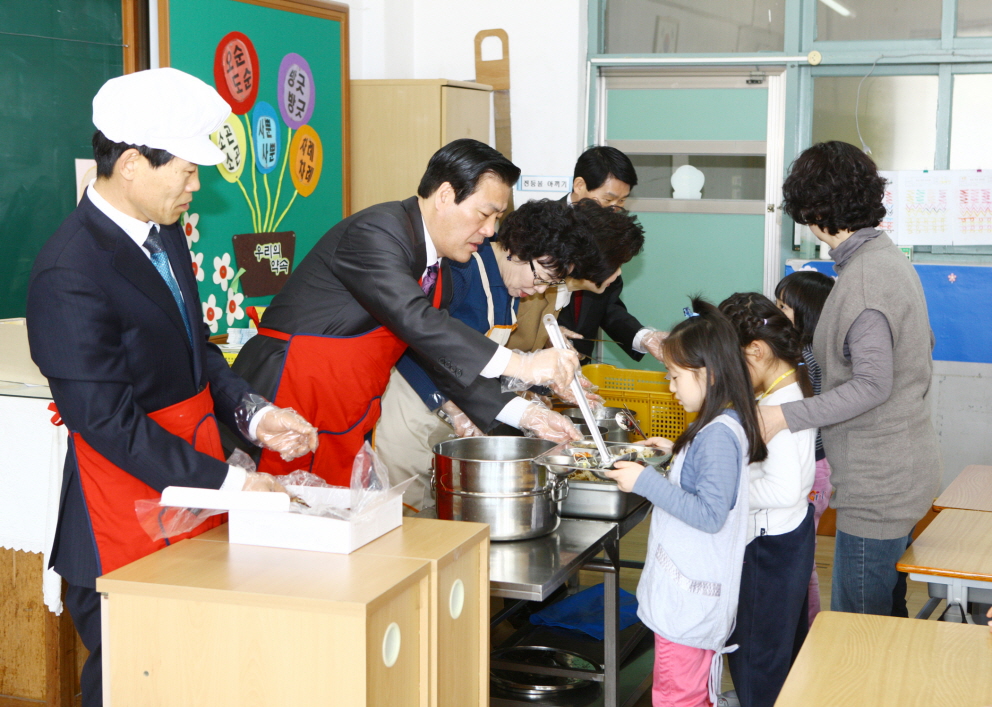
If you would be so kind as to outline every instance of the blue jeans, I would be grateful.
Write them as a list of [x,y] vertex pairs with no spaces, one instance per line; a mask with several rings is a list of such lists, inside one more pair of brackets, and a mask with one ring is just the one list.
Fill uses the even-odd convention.
[[831,610],[865,614],[908,617],[906,605],[906,574],[896,570],[896,564],[912,541],[912,534],[892,540],[876,540],[847,534],[837,529],[831,591]]

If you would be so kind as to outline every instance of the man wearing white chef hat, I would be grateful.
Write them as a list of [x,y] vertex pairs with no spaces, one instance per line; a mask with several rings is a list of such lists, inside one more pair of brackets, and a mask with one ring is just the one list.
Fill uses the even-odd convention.
[[198,165],[219,164],[224,155],[208,138],[230,114],[230,108],[214,89],[191,75],[166,67],[118,77],[106,82],[93,100],[94,150],[98,175],[77,206],[43,248],[34,265],[28,294],[27,321],[32,357],[49,381],[54,399],[71,438],[64,469],[58,525],[51,555],[53,568],[68,581],[65,603],[90,654],[81,677],[84,707],[102,706],[100,606],[94,579],[178,540],[204,531],[220,522],[217,516],[185,534],[154,542],[141,528],[135,512],[135,501],[157,498],[166,485],[282,492],[276,479],[225,463],[216,420],[240,431],[246,440],[280,452],[287,460],[312,451],[318,442],[314,428],[292,411],[273,407],[230,370],[218,348],[209,344],[186,242],[177,222],[199,188]]

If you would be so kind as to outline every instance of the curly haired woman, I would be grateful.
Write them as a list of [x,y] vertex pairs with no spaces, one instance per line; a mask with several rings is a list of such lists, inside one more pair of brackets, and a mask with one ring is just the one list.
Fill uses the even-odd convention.
[[838,278],[822,310],[813,339],[814,355],[822,370],[822,395],[760,409],[767,439],[786,427],[794,432],[819,426],[836,491],[831,504],[838,512],[831,600],[831,610],[907,617],[905,576],[894,567],[911,541],[912,529],[931,505],[942,475],[940,455],[930,413],[933,338],[922,286],[913,267],[878,225],[886,212],[882,203],[885,183],[871,158],[852,145],[836,141],[812,145],[797,158],[783,186],[784,209],[796,222],[808,225],[816,237],[830,246]]

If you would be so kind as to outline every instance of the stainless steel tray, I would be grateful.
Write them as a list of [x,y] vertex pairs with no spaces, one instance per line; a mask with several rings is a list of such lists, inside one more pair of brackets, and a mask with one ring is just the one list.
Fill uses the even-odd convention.
[[611,520],[618,520],[624,518],[645,500],[636,494],[623,492],[612,482],[578,481],[569,479],[569,494],[561,504],[560,515],[564,517]]

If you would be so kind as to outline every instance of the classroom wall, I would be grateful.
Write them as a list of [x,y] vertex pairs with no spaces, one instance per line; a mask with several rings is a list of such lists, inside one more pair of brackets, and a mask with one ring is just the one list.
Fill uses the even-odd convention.
[[[474,36],[480,30],[502,28],[508,33],[510,47],[512,158],[526,175],[571,176],[575,160],[584,148],[582,137],[585,99],[586,3],[582,0],[506,0],[492,3],[439,0],[353,0],[351,6],[351,73],[353,79],[442,78],[474,81]],[[528,192],[514,194],[516,203],[534,198],[561,197],[563,192]]]
[[[527,175],[570,175],[576,157],[583,149],[587,1],[583,0],[506,0],[501,3],[459,2],[452,0],[354,0],[351,4],[351,70],[353,79],[426,78],[474,79],[474,34],[483,29],[504,28],[510,41],[513,159]],[[944,486],[952,480],[966,464],[992,463],[992,364],[935,360],[933,413],[945,464]],[[533,198],[558,197],[560,193],[515,193],[516,203]],[[624,365],[635,365],[623,356]]]

